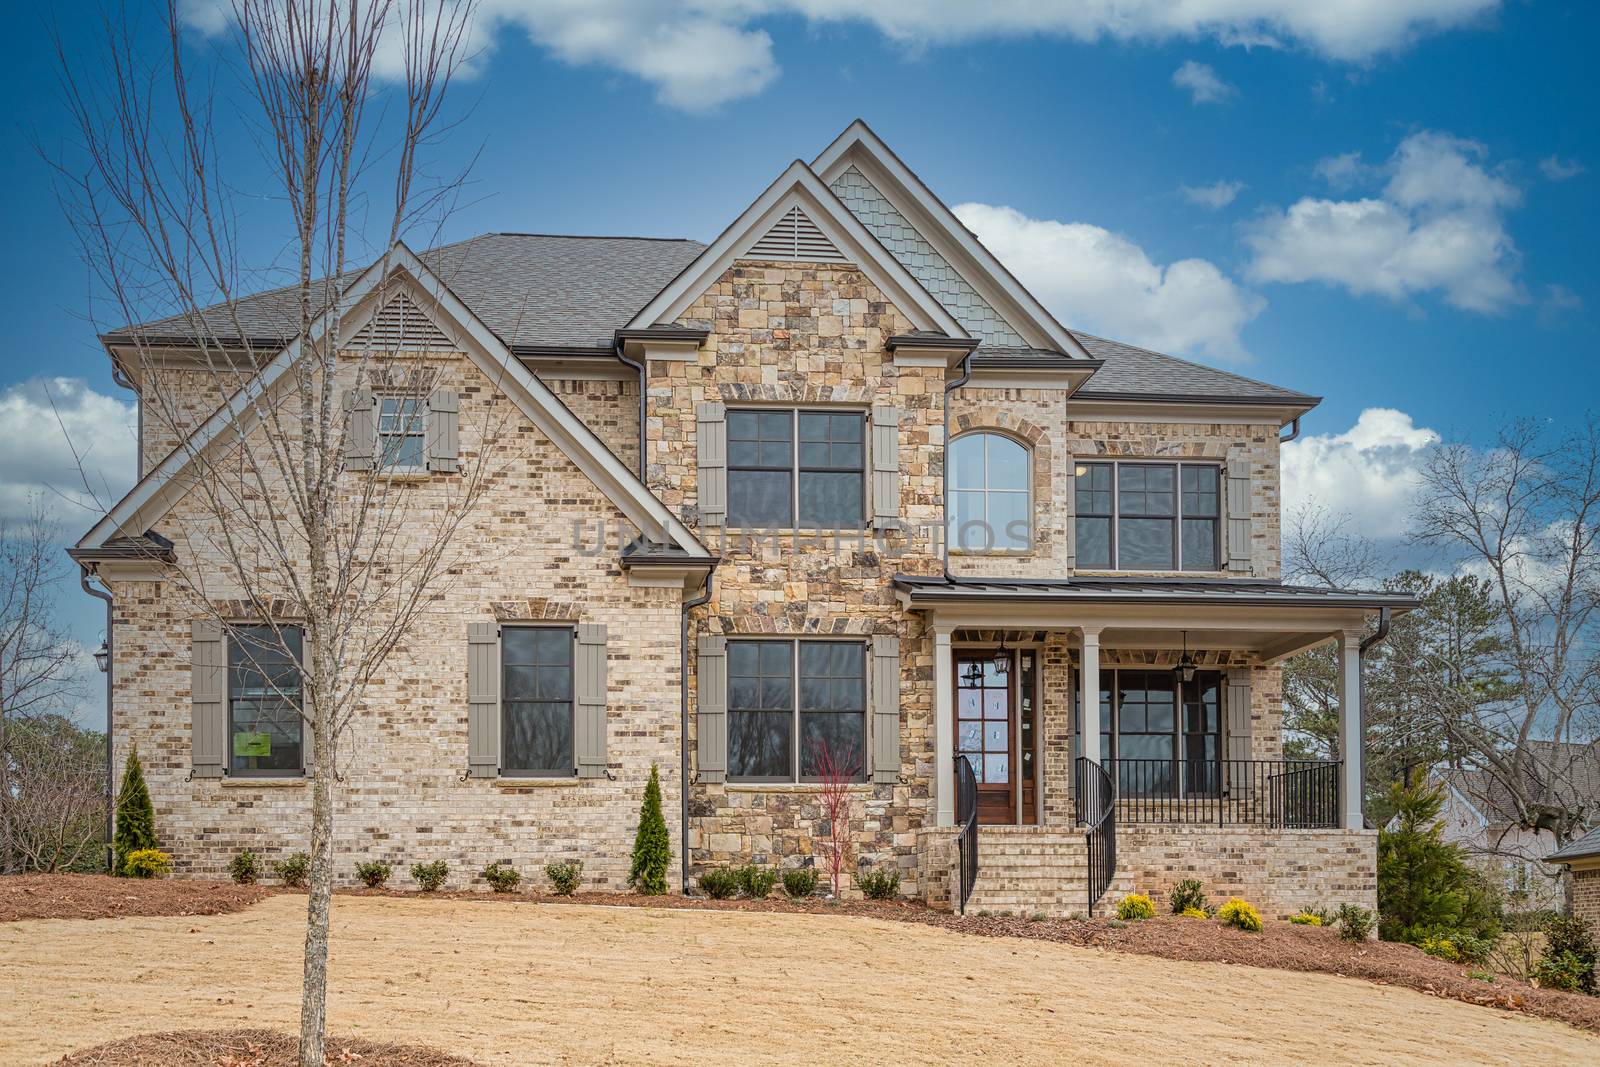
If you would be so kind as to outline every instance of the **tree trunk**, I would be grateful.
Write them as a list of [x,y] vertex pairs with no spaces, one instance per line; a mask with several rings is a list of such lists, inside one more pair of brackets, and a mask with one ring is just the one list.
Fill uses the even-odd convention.
[[310,874],[303,975],[302,1007],[299,1046],[299,1067],[324,1067],[325,1060],[327,970],[331,897],[333,878],[333,828],[332,785],[334,765],[333,738],[327,726],[330,717],[324,701],[314,697],[313,728],[314,745],[312,821],[310,848]]

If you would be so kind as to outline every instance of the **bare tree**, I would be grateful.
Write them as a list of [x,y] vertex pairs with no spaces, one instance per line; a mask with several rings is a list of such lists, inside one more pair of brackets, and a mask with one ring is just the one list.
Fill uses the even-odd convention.
[[0,522],[0,873],[16,873],[28,866],[22,844],[26,822],[19,808],[18,783],[12,778],[17,771],[23,730],[32,720],[60,711],[75,689],[77,647],[55,615],[54,600],[68,572],[55,540],[55,529],[36,506],[22,525]]
[[[427,181],[422,152],[443,129],[442,100],[462,57],[473,4],[451,0],[233,0],[231,39],[193,71],[176,0],[163,9],[163,48],[158,56],[137,48],[126,26],[109,20],[107,53],[86,62],[60,53],[63,90],[79,127],[82,156],[56,162],[61,195],[103,299],[123,322],[163,322],[119,332],[120,369],[138,386],[146,437],[172,445],[165,467],[182,470],[184,522],[167,530],[170,553],[134,527],[116,532],[148,551],[194,616],[237,635],[232,641],[276,705],[300,716],[303,741],[311,746],[310,871],[299,1057],[305,1067],[323,1065],[334,804],[340,746],[347,745],[374,676],[465,562],[455,543],[505,458],[493,420],[509,418],[502,396],[483,401],[475,434],[462,415],[459,466],[443,484],[408,477],[407,439],[419,433],[426,398],[448,371],[418,336],[349,335],[352,285],[375,286],[360,306],[384,307],[401,236],[437,219],[455,183]],[[240,261],[242,204],[264,200],[277,204],[285,224],[275,304],[290,324],[277,335],[242,300],[273,275]],[[396,398],[387,436],[358,441],[347,402],[376,388]],[[224,158],[215,134],[224,122],[253,131],[261,159]],[[194,431],[223,402],[232,416],[221,432]],[[255,621],[247,637],[230,628],[242,614]]]
[[11,724],[9,747],[3,758],[11,761],[7,800],[11,811],[12,843],[21,872],[51,873],[79,869],[104,870],[99,852],[104,843],[106,807],[104,734],[80,727],[61,714],[49,713]]

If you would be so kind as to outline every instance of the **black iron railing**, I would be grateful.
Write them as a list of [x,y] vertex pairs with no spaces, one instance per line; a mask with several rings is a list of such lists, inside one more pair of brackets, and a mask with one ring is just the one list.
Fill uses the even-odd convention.
[[955,761],[956,803],[955,817],[958,828],[959,868],[958,912],[962,914],[973,889],[978,871],[977,783],[971,763],[962,755],[956,755]]
[[1295,829],[1338,828],[1340,818],[1339,805],[1340,763],[1336,761],[1296,760],[1210,760],[1120,759],[1105,761],[1105,767],[1114,780],[1119,820],[1132,824],[1173,824],[1244,825]]
[[1116,829],[1117,807],[1113,780],[1101,765],[1083,756],[1075,760],[1075,793],[1078,821],[1087,827],[1086,836],[1088,867],[1088,913],[1092,916],[1094,908],[1109,887],[1116,873]]

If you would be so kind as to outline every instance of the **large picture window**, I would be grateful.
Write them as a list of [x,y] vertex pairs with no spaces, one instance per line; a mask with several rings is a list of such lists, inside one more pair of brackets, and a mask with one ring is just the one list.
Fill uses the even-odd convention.
[[858,779],[864,773],[866,706],[866,647],[862,642],[821,640],[730,640],[727,644],[728,696],[728,773],[730,780],[775,782],[816,780],[820,773],[819,757],[825,748],[836,765],[853,769]]
[[573,681],[574,631],[568,627],[505,626],[501,632],[502,774],[513,776],[571,776],[575,770],[573,739],[574,726]]
[[951,546],[959,551],[976,552],[992,551],[1013,552],[1027,551],[1031,542],[1030,464],[1028,452],[1021,444],[1005,436],[991,433],[972,433],[956,439],[951,446]]
[[303,735],[301,674],[302,630],[295,626],[240,625],[228,627],[228,652],[229,774],[236,776],[291,776],[303,773]]
[[1217,570],[1220,556],[1220,467],[1210,464],[1098,461],[1075,465],[1076,558],[1079,569],[1174,570]]
[[[1221,706],[1223,677],[1220,671],[1197,671],[1192,682],[1181,683],[1170,670],[1101,669],[1099,757],[1103,763],[1116,762],[1119,795],[1134,796],[1171,793],[1179,781],[1185,793],[1196,794],[1214,791],[1222,749]],[[1074,687],[1074,757],[1083,754],[1081,693]]]
[[737,410],[727,412],[727,524],[732,527],[771,529],[807,528],[828,529],[861,529],[865,520],[865,415],[859,412],[784,410]]

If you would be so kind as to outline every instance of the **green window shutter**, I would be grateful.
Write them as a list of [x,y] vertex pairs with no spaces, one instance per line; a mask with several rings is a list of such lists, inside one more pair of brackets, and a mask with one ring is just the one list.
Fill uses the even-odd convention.
[[726,639],[719,635],[703,635],[698,640],[697,673],[697,759],[700,782],[724,782],[726,777],[727,757],[727,689]]
[[872,715],[872,780],[877,783],[893,784],[898,781],[901,769],[901,677],[900,644],[898,637],[878,635],[872,638],[872,683],[871,687]]
[[374,469],[376,445],[375,397],[370,387],[364,385],[346,394],[345,401],[348,414],[344,443],[344,468],[349,471],[368,471]]
[[474,778],[493,778],[498,776],[500,765],[500,705],[499,626],[494,623],[473,623],[469,625],[468,676],[469,691],[468,712],[468,774]]
[[871,410],[872,497],[873,527],[880,530],[897,526],[900,518],[900,470],[898,410],[891,405],[875,404]]
[[[1077,463],[1074,457],[1069,456],[1064,481],[1064,488],[1055,491],[1062,493],[1064,564],[1070,570],[1076,568],[1076,471]],[[1033,502],[1036,509],[1045,502]]]
[[212,620],[197,620],[192,623],[192,773],[194,778],[219,778],[225,774],[227,765],[226,666],[226,647],[222,625]]
[[1227,569],[1232,572],[1247,573],[1251,572],[1252,526],[1252,494],[1251,465],[1248,458],[1240,456],[1229,459],[1226,470],[1227,538],[1228,554]]
[[604,778],[607,772],[607,634],[605,625],[581,624],[577,627],[574,680],[576,705],[575,710],[574,751],[578,777],[583,778]]
[[1251,670],[1247,668],[1227,670],[1226,698],[1227,702],[1228,760],[1252,760]]
[[727,506],[727,441],[725,405],[720,402],[703,402],[697,406],[697,439],[698,503],[702,526],[719,527],[724,525]]
[[458,441],[459,403],[458,395],[455,391],[441,389],[431,392],[429,399],[429,414],[426,432],[427,448],[427,469],[432,472],[455,473],[458,469]]

